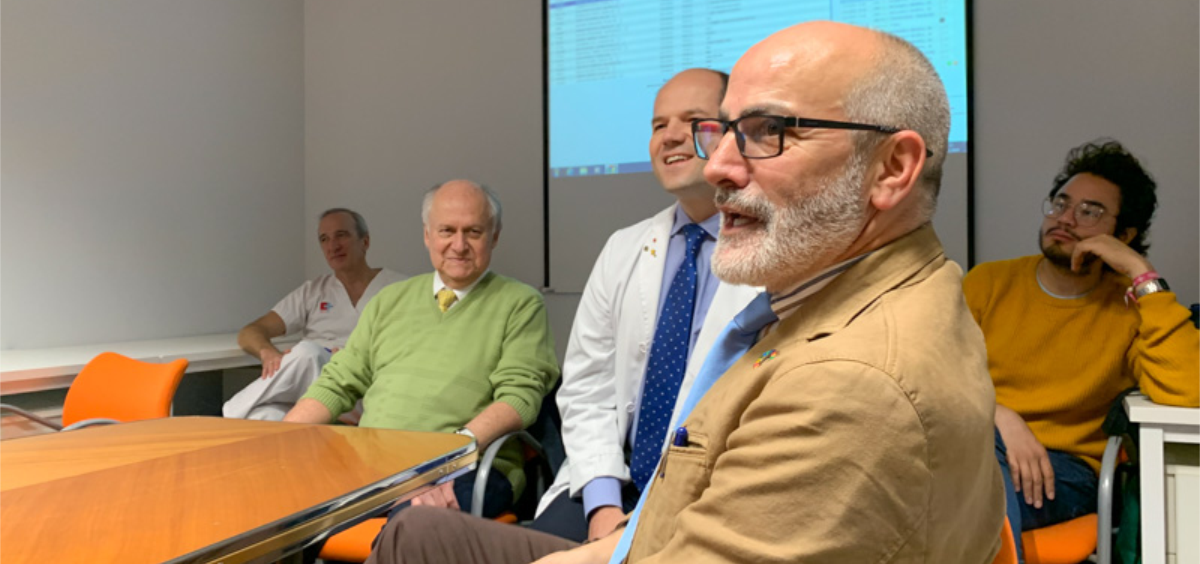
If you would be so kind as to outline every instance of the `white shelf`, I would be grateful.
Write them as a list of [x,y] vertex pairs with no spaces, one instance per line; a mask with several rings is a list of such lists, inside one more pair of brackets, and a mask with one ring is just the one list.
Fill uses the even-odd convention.
[[1131,421],[1137,423],[1152,423],[1162,425],[1185,425],[1200,426],[1200,408],[1175,407],[1156,404],[1142,394],[1129,394],[1124,401],[1126,409]]
[[[188,372],[199,372],[256,365],[259,361],[238,348],[235,333],[169,339],[121,342],[39,349],[0,351],[0,396],[69,387],[74,378],[88,361],[103,352],[116,352],[132,358],[149,362],[166,362],[185,357],[189,362]],[[273,340],[278,346],[287,346],[299,341],[298,336]]]

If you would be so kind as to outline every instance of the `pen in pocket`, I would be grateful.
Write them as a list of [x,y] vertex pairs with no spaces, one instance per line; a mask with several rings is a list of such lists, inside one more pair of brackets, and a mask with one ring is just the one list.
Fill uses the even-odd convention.
[[[672,434],[672,445],[678,447],[686,447],[688,443],[688,432],[686,427],[681,426]],[[665,472],[669,455],[669,453],[664,452],[660,465],[659,478],[665,478]]]

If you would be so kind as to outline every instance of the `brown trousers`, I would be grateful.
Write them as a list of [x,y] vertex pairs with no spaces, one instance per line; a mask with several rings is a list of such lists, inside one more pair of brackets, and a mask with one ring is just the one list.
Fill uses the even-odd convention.
[[576,547],[578,543],[547,534],[513,525],[477,518],[457,510],[417,506],[406,509],[390,519],[378,538],[376,545],[366,563],[372,564],[527,564],[551,553]]

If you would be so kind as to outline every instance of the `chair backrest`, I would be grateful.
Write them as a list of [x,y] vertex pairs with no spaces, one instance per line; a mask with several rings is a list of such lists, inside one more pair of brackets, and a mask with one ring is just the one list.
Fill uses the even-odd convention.
[[514,513],[518,521],[529,521],[533,519],[539,500],[552,483],[565,458],[565,451],[561,435],[561,420],[556,401],[556,395],[561,383],[561,378],[550,391],[544,396],[537,419],[526,431],[538,442],[545,457],[544,460],[526,444],[525,469],[528,484],[521,496],[514,501]]
[[[556,399],[557,394],[562,382],[561,377],[552,388],[543,398],[537,419],[527,430],[541,445],[546,454],[552,473],[556,474],[564,461],[566,457],[561,434],[562,422]],[[552,483],[555,475],[550,475],[547,484]]]
[[70,425],[79,421],[95,418],[107,418],[124,422],[169,417],[172,399],[189,362],[185,359],[179,359],[163,364],[144,362],[111,352],[105,352],[92,359],[80,372],[69,389],[64,402],[62,420],[64,425]]

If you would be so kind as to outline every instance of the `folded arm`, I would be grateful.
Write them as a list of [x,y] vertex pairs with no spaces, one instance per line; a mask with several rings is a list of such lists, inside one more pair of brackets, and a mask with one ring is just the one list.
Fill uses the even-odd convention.
[[270,378],[279,368],[283,354],[272,344],[271,339],[284,335],[286,331],[285,321],[274,311],[269,312],[242,328],[237,337],[239,346],[247,353],[259,359],[262,364],[262,378]]
[[1158,292],[1141,297],[1137,305],[1140,322],[1137,335],[1129,351],[1127,360],[1142,390],[1153,401],[1160,404],[1195,407],[1200,404],[1200,333],[1190,320],[1190,312],[1177,302],[1174,292]]

